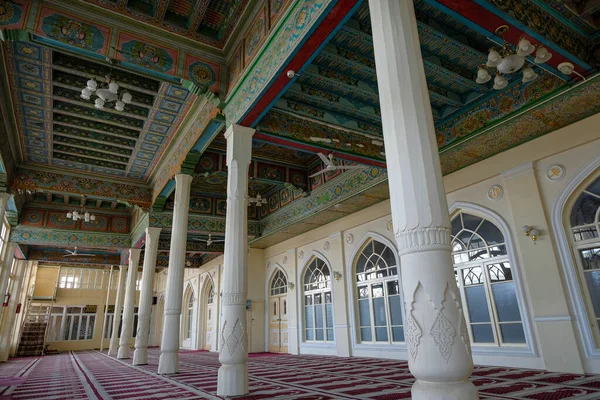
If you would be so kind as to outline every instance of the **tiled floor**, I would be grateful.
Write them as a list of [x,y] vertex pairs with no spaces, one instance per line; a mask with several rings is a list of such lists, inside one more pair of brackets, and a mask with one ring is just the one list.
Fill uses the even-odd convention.
[[[96,351],[68,353],[40,358],[22,358],[0,365],[0,399],[152,399],[216,399],[216,385],[219,363],[217,354],[205,352],[180,352],[180,373],[172,376],[160,376],[156,374],[159,354],[159,349],[150,349],[149,364],[142,367],[132,367],[129,360],[118,360]],[[248,366],[250,375],[250,395],[240,398],[247,399],[410,399],[410,386],[414,381],[405,362],[380,359],[265,354],[250,355]],[[542,400],[571,399],[585,400],[600,399],[600,376],[564,374],[530,370],[480,366],[475,368],[472,380],[479,389],[481,399],[538,399]]]

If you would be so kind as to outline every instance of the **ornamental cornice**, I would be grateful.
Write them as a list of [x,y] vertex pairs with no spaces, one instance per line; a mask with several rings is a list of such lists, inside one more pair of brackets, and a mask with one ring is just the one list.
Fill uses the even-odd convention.
[[399,256],[420,252],[433,251],[451,251],[451,232],[449,228],[441,227],[427,227],[425,228],[419,228],[403,231],[396,234],[396,238],[398,246],[398,252]]

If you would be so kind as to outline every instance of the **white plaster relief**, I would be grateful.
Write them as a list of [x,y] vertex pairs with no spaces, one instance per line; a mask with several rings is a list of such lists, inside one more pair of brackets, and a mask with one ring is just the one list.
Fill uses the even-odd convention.
[[352,234],[348,234],[346,237],[346,241],[348,244],[352,244],[354,241],[354,235]]
[[406,303],[404,307],[408,310],[406,318],[406,328],[405,335],[407,346],[413,360],[417,360],[416,359],[418,352],[418,347],[420,343],[420,339],[422,336],[422,331],[412,314],[414,307],[416,296],[418,292],[423,290],[421,285],[419,281],[416,288],[410,303],[410,308]]
[[426,228],[418,228],[397,233],[396,238],[399,250],[399,256],[415,253],[440,250],[451,251],[450,241],[451,241],[450,229],[445,227],[428,227]]
[[326,241],[323,246],[324,251],[328,251],[330,250],[330,246],[331,246],[329,241]]
[[301,249],[301,251],[299,251],[298,256],[298,257],[301,261],[304,257],[304,253]]
[[246,303],[246,294],[244,293],[223,293],[222,298],[222,304],[225,305],[229,304],[234,305],[241,305],[241,304],[245,305]]

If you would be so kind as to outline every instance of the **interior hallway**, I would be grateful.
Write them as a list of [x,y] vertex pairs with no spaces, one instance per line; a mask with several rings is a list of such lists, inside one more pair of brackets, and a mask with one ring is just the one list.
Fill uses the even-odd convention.
[[[17,358],[0,365],[0,399],[159,399],[216,399],[218,360],[218,354],[201,351],[180,351],[181,373],[170,376],[157,375],[159,348],[149,350],[149,365],[139,368],[96,351],[73,352],[36,358]],[[414,381],[405,362],[370,358],[347,358],[263,353],[250,356],[248,364],[250,379],[250,395],[238,399],[373,399],[386,400],[410,398],[410,388]],[[600,375],[578,375],[510,368],[478,366],[471,379],[479,389],[480,399],[574,399],[583,400],[600,399]]]

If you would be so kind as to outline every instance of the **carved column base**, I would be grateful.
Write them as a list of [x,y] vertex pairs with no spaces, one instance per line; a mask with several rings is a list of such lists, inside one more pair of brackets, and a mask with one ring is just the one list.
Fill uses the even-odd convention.
[[171,374],[175,374],[179,372],[179,359],[177,351],[172,352],[163,350],[161,354],[159,359],[158,374],[164,375]]
[[145,347],[143,348],[136,348],[134,352],[133,359],[133,365],[144,365],[148,364],[147,357],[147,348]]
[[229,397],[245,395],[249,393],[248,384],[248,371],[247,364],[234,365],[223,365],[219,368],[218,375],[218,382],[217,395],[224,398]]
[[129,346],[128,345],[126,346],[120,346],[118,350],[117,357],[119,359],[129,359],[131,350]]
[[413,385],[411,391],[411,396],[413,400],[475,400],[479,399],[477,390],[473,384],[469,381],[434,383],[418,380]]
[[117,357],[118,351],[118,344],[113,344],[112,341],[111,341],[108,352],[108,355],[113,357]]

